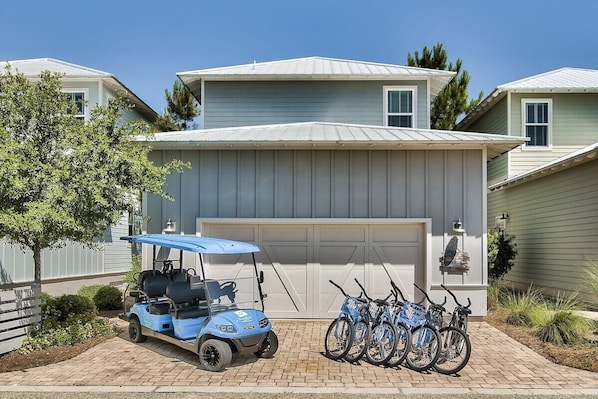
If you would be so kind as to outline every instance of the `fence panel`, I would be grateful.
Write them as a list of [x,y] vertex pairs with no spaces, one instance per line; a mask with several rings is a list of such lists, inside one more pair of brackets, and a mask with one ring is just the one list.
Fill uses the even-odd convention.
[[19,287],[8,290],[0,290],[0,354],[6,353],[14,350],[20,347],[29,330],[41,320],[41,287],[38,283],[30,286]]

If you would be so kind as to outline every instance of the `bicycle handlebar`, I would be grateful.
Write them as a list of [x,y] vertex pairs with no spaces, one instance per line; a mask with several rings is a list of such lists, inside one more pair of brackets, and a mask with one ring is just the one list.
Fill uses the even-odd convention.
[[365,297],[370,301],[373,301],[373,299],[369,297],[367,293],[364,288],[358,280],[357,278],[354,278],[355,281],[360,288]]
[[337,284],[331,280],[329,280],[329,282],[340,290],[342,294],[346,297],[350,296],[346,294],[342,287]]
[[419,291],[423,293],[427,301],[433,305],[439,306],[443,308],[446,303],[447,299],[445,295],[444,300],[442,304],[438,304],[431,300],[431,299],[425,291],[421,289],[418,285],[414,283],[414,285]]
[[400,295],[404,303],[406,300],[402,292],[396,285],[392,279],[391,278],[390,282],[393,289],[395,293],[395,298],[397,293]]
[[468,303],[468,305],[466,306],[461,305],[452,291],[449,290],[444,284],[440,284],[440,286],[450,294],[454,300],[456,304],[460,307],[465,308],[469,308],[471,305],[471,301],[469,297],[467,297]]

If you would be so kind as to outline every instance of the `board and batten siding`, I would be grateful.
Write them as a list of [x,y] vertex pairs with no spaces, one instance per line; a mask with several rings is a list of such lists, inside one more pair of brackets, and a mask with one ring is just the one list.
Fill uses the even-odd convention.
[[[177,233],[196,234],[196,218],[334,218],[338,219],[367,218],[431,218],[431,264],[434,272],[429,281],[433,284],[466,284],[482,286],[486,283],[485,212],[485,153],[481,150],[431,150],[427,151],[373,150],[230,150],[155,150],[150,153],[150,159],[158,166],[176,158],[190,163],[192,168],[168,177],[165,189],[175,200],[167,201],[151,195],[144,196],[145,212],[151,217],[144,229],[149,233],[159,233],[169,218],[177,223]],[[471,258],[471,270],[464,274],[441,274],[438,260],[452,235],[452,223],[459,217],[468,232],[460,238],[459,248],[468,252]]]
[[324,122],[349,123],[380,126],[384,125],[383,90],[385,86],[417,86],[416,128],[428,128],[428,105],[426,82],[418,81],[298,81],[228,82],[220,82],[206,81],[204,91],[202,108],[203,128],[215,128],[315,121]]
[[598,178],[598,159],[553,174],[517,185],[488,193],[488,221],[494,221],[496,216],[508,212],[507,233],[514,236],[518,252],[514,266],[507,276],[508,280],[524,288],[532,283],[535,288],[545,287],[551,290],[558,290],[562,292],[589,291],[583,286],[584,272],[588,266],[588,260],[598,261]]

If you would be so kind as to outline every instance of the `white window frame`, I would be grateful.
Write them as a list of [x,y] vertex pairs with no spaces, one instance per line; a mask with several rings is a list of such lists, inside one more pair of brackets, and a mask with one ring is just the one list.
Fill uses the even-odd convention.
[[89,89],[85,88],[63,88],[61,91],[65,93],[83,93],[84,97],[83,112],[83,114],[81,114],[75,115],[78,117],[82,117],[83,120],[86,121],[89,119],[89,105],[88,107],[89,99]]
[[[546,103],[548,110],[548,122],[546,123],[547,129],[546,145],[543,146],[539,145],[530,145],[526,143],[522,146],[522,149],[530,151],[544,151],[552,149],[552,137],[553,115],[552,99],[546,98],[525,98],[521,100],[521,134],[523,138],[527,137],[526,129],[527,125],[526,116],[527,118],[527,105],[533,103]],[[535,125],[540,125],[536,123]]]
[[[417,86],[383,86],[383,118],[384,126],[390,126],[388,123],[389,116],[397,115],[398,116],[405,116],[409,115],[412,119],[412,124],[411,128],[417,128]],[[388,113],[388,93],[392,91],[412,91],[412,113]]]

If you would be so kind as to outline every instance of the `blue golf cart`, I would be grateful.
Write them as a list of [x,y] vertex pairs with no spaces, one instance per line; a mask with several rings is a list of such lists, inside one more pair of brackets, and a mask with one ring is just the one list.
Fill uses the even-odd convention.
[[[211,371],[221,371],[230,364],[233,354],[245,355],[252,353],[261,358],[271,358],[278,349],[278,339],[264,313],[264,295],[261,288],[263,273],[258,271],[254,256],[260,249],[252,244],[222,239],[184,235],[146,234],[120,238],[132,243],[152,245],[152,270],[142,270],[138,277],[138,289],[129,291],[125,298],[125,312],[119,317],[129,322],[128,334],[131,340],[137,343],[145,341],[148,336],[166,341],[198,354],[201,367]],[[188,255],[185,260],[189,265],[182,264],[184,251],[193,253],[191,261]],[[206,269],[216,275],[216,279],[207,279]],[[210,266],[206,265],[206,255]]]

